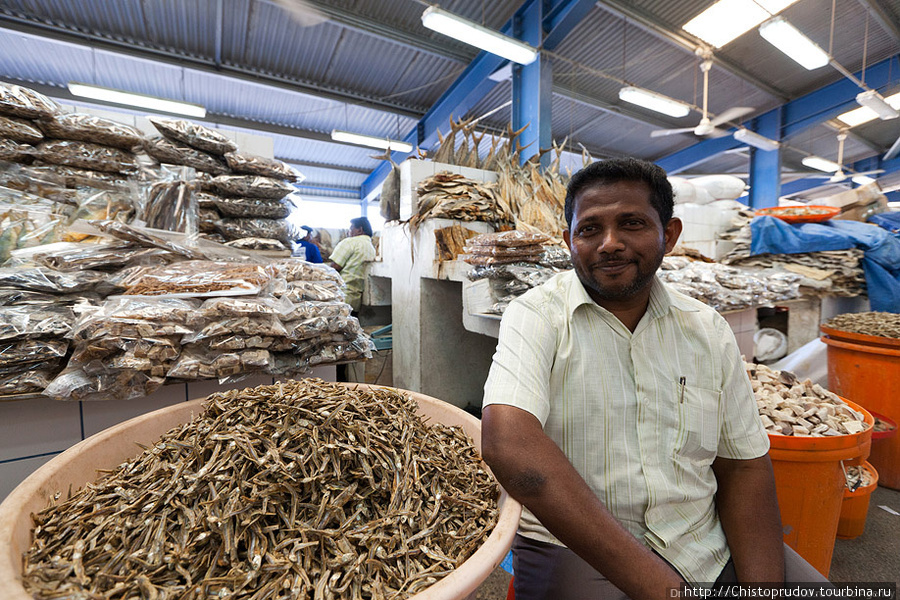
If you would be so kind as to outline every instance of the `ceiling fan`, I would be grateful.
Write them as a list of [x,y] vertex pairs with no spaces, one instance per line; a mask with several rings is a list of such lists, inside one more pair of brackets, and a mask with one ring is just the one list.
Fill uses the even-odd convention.
[[726,130],[718,128],[718,125],[734,120],[753,112],[753,107],[734,107],[727,109],[712,119],[708,116],[708,83],[709,71],[712,65],[712,60],[707,56],[701,61],[700,68],[703,73],[703,100],[702,117],[700,122],[696,127],[663,129],[651,131],[651,137],[658,137],[691,132],[698,136],[719,137],[729,134]]
[[840,183],[844,181],[849,177],[871,175],[883,173],[885,169],[879,169],[862,172],[852,172],[848,173],[844,171],[843,159],[844,143],[847,137],[847,128],[841,128],[837,134],[838,144],[838,155],[837,159],[838,169],[828,180],[829,183]]

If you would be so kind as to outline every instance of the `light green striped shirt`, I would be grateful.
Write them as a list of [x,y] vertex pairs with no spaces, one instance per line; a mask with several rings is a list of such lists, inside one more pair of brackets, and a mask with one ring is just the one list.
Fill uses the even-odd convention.
[[[532,413],[542,423],[545,433],[557,443],[594,492],[624,527],[670,562],[690,582],[713,582],[730,556],[714,503],[716,481],[710,465],[717,456],[735,459],[754,459],[767,453],[768,442],[734,336],[726,321],[713,309],[654,280],[648,308],[633,334],[612,314],[592,301],[573,271],[567,271],[511,302],[502,319],[499,341],[485,389],[484,404],[508,404]],[[520,533],[527,537],[561,545],[526,508],[520,523]],[[682,395],[681,376],[686,380]]]

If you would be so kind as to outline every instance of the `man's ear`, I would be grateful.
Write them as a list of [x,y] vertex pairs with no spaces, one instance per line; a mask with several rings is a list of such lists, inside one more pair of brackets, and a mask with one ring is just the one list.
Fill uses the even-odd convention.
[[665,245],[665,249],[666,253],[671,252],[682,232],[683,228],[683,223],[678,217],[672,217],[664,227]]
[[566,245],[570,252],[571,254],[571,245],[570,232],[567,228],[563,232],[563,238]]

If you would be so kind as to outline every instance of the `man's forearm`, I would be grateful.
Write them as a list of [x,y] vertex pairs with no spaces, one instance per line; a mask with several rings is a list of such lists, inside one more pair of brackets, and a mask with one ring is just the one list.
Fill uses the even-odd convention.
[[555,443],[547,437],[534,417],[512,407],[492,406],[486,408],[483,417],[483,451],[485,459],[497,478],[511,496],[527,507],[554,536],[632,598],[658,599],[669,596],[669,590],[676,588],[683,582],[682,578],[661,559],[620,525],[590,489]]
[[781,583],[784,579],[783,534],[771,463],[767,455],[753,460],[734,460],[718,458],[713,466],[717,481],[716,506],[734,563],[738,581],[744,583]]

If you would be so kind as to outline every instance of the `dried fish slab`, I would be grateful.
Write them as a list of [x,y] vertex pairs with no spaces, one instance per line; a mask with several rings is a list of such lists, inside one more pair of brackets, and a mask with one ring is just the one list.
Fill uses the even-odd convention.
[[865,430],[868,426],[863,414],[853,409],[837,395],[806,379],[801,381],[791,372],[774,370],[762,364],[745,363],[745,368],[750,378],[758,406],[760,417],[768,433],[779,435],[816,437],[855,434]]
[[279,591],[279,597],[402,599],[423,590],[455,569],[476,550],[496,522],[498,487],[481,466],[476,449],[459,429],[436,424],[426,428],[411,398],[390,389],[355,390],[311,379],[210,395],[204,415],[169,432],[142,454],[35,516],[34,542],[24,557],[23,584],[35,598],[70,596],[130,598],[265,598]]

